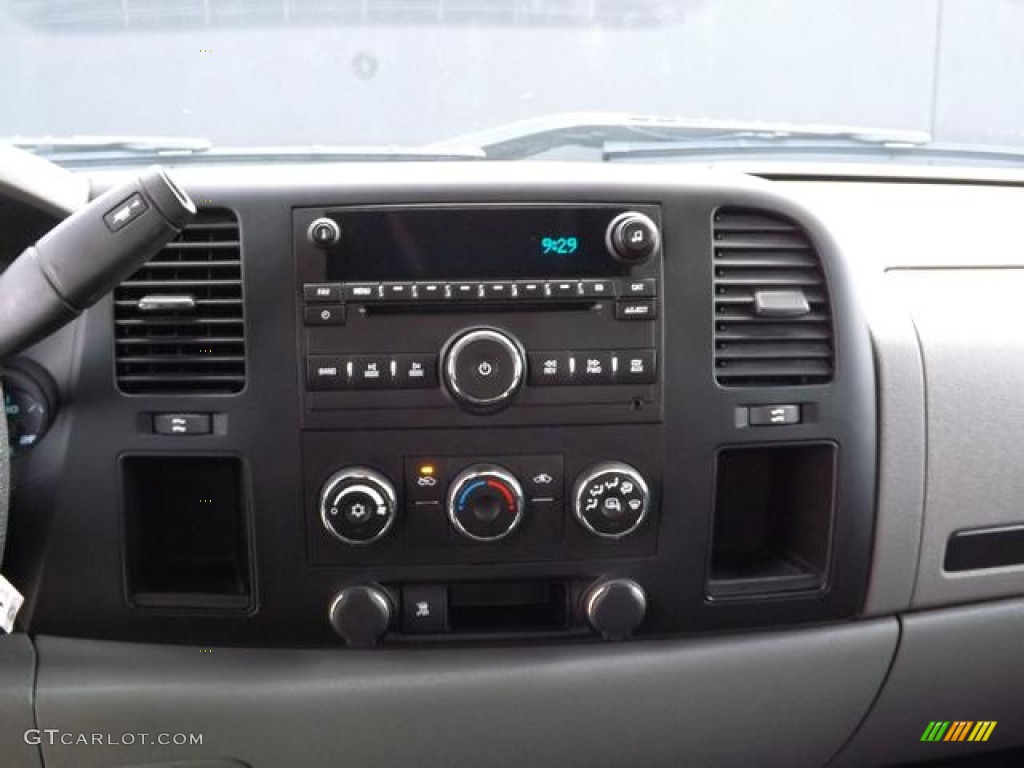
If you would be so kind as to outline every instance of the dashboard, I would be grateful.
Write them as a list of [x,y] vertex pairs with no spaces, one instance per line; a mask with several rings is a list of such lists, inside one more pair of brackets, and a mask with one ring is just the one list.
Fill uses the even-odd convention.
[[[961,680],[934,683],[937,699],[963,710],[1000,674],[1024,673],[1004,630],[1016,622],[1024,586],[1013,456],[1019,427],[1014,299],[1020,266],[1011,254],[985,250],[1001,263],[978,265],[950,245],[963,230],[931,213],[963,205],[966,187],[835,180],[769,180],[722,169],[491,163],[182,168],[174,176],[200,207],[197,216],[160,253],[72,325],[4,366],[5,406],[12,429],[14,508],[7,563],[27,598],[5,674],[34,690],[36,717],[92,728],[146,701],[138,721],[216,722],[213,754],[254,766],[292,760],[303,748],[274,743],[280,727],[309,735],[337,716],[352,718],[349,738],[312,762],[404,763],[419,754],[431,729],[417,724],[409,744],[380,741],[391,721],[379,712],[434,707],[449,718],[425,764],[458,764],[483,745],[462,734],[480,726],[493,736],[489,764],[514,764],[524,734],[539,761],[729,765],[754,759],[758,734],[795,737],[762,765],[878,765],[919,758],[927,716],[921,681],[961,641],[990,650],[965,663]],[[1001,745],[1024,743],[1009,693],[991,693],[973,712],[940,716],[998,719]],[[739,744],[716,728],[698,742],[672,724],[727,713],[752,736]],[[100,765],[113,753],[50,747],[46,764]],[[242,731],[260,699],[282,720],[262,736]],[[1010,184],[971,190],[1005,212],[1021,198]],[[138,764],[159,765],[186,752],[140,750]],[[482,723],[483,712],[514,719],[514,735]],[[112,171],[92,176],[94,194],[119,180]],[[159,699],[172,668],[181,696]],[[934,208],[908,206],[919,192]]]

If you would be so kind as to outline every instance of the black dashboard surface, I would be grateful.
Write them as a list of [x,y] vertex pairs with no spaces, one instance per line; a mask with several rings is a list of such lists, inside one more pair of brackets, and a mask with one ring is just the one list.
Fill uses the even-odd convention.
[[[586,626],[579,604],[586,586],[606,577],[634,580],[649,592],[641,637],[848,618],[862,608],[870,554],[875,457],[873,372],[866,325],[835,243],[813,216],[764,184],[733,174],[666,173],[664,169],[454,165],[392,168],[385,175],[363,166],[336,177],[329,170],[183,169],[177,178],[207,208],[237,215],[244,293],[245,387],[238,394],[124,394],[116,382],[113,302],[103,301],[65,334],[73,360],[64,394],[74,404],[61,413],[51,435],[20,463],[37,480],[21,488],[16,503],[40,510],[13,547],[17,563],[46,561],[44,570],[26,568],[29,601],[24,619],[33,632],[128,640],[276,645],[338,644],[325,615],[339,589],[354,583],[381,584],[397,609],[408,586],[511,584],[527,590],[511,600],[529,600],[527,586],[540,582],[565,595],[546,607],[569,615],[554,624],[513,623],[510,636],[579,639]],[[661,250],[641,272],[659,280],[658,315],[644,324],[604,320],[612,305],[598,301],[557,313],[550,306],[388,314],[350,300],[348,323],[335,331],[302,326],[305,230],[292,224],[296,213],[412,204],[460,210],[491,206],[655,207],[661,214]],[[343,466],[374,466],[401,487],[406,459],[459,457],[491,464],[553,454],[564,460],[565,488],[551,535],[534,530],[534,545],[509,541],[421,550],[402,549],[403,534],[371,547],[348,547],[325,534],[316,510],[324,478]],[[659,354],[657,379],[629,396],[612,386],[542,390],[526,384],[512,406],[496,413],[467,413],[444,394],[369,391],[348,410],[336,410],[339,396],[307,391],[305,349],[330,348],[336,353],[443,352],[443,339],[474,327],[495,327],[542,349],[655,346]],[[823,277],[835,358],[829,380],[811,384],[757,381],[746,387],[716,383],[715,239],[716,216],[722,210],[739,212],[735,226],[766,226],[767,237],[784,237],[767,252],[795,247]],[[149,469],[177,459],[227,461],[242,490],[234,498],[232,572],[198,586],[133,571],[134,515],[153,520],[162,480]],[[638,533],[621,540],[593,538],[571,519],[570,485],[585,469],[611,460],[638,467],[651,486],[652,513]],[[712,541],[716,500],[728,499],[723,548],[744,548],[743,515],[763,529],[737,567]],[[210,414],[211,435],[154,434],[154,414]],[[797,404],[802,423],[760,427],[747,421],[755,405]],[[437,638],[392,632],[385,642],[473,640],[490,624],[470,607],[466,634]],[[193,510],[188,519],[212,542],[225,533]],[[785,581],[791,568],[809,578]],[[357,277],[390,277],[373,269]],[[537,277],[563,278],[564,268]],[[191,590],[210,599],[181,598]],[[428,347],[407,349],[411,338]],[[810,544],[802,531],[818,530]]]

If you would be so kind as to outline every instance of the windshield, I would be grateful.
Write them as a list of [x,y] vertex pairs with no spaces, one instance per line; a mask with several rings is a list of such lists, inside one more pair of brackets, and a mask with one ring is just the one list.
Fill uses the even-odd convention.
[[[586,113],[812,126],[904,132],[936,145],[1024,150],[1024,2],[1017,0],[561,0],[8,0],[0,3],[0,136],[43,154],[61,155],[50,138],[120,138],[115,148],[146,155],[166,139],[179,153],[251,147],[241,158],[302,147],[428,147],[440,141],[451,155],[471,157],[481,131],[551,116]],[[542,147],[544,157],[577,157],[580,143],[557,136]],[[600,141],[638,137],[602,133]],[[736,141],[718,153],[742,152]],[[507,158],[535,155],[531,146]],[[76,156],[100,148],[79,145]]]

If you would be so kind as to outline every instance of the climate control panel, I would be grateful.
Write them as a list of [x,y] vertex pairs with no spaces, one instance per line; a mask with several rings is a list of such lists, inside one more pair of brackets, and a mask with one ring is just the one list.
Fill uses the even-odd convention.
[[494,560],[556,559],[574,550],[600,544],[602,556],[637,555],[636,547],[622,547],[622,540],[650,541],[642,534],[655,511],[651,480],[635,467],[622,461],[605,461],[588,464],[566,477],[566,458],[559,453],[514,456],[462,457],[425,456],[405,457],[400,475],[356,464],[330,472],[316,496],[318,524],[312,547],[338,562],[413,558],[426,562],[450,562],[464,552],[469,560],[483,553]]

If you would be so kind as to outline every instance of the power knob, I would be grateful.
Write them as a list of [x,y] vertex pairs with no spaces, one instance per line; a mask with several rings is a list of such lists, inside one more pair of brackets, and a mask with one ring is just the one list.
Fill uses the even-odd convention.
[[321,248],[328,248],[334,245],[340,240],[341,232],[339,225],[332,218],[322,217],[313,221],[308,228],[307,233],[308,239],[315,245]]
[[478,328],[464,333],[451,341],[448,346],[444,364],[444,382],[449,393],[460,405],[468,410],[480,412],[498,410],[508,406],[523,383],[525,372],[525,356],[521,346],[515,339],[500,331],[488,328]]
[[351,647],[369,647],[375,645],[387,631],[391,624],[393,613],[391,600],[383,589],[369,585],[357,585],[344,588],[334,598],[329,609],[329,620],[333,630]]
[[630,579],[619,578],[598,579],[586,592],[583,598],[583,612],[590,626],[604,638],[611,640],[624,639],[633,633],[641,624],[646,616],[647,608],[647,599],[645,591],[638,583]]

